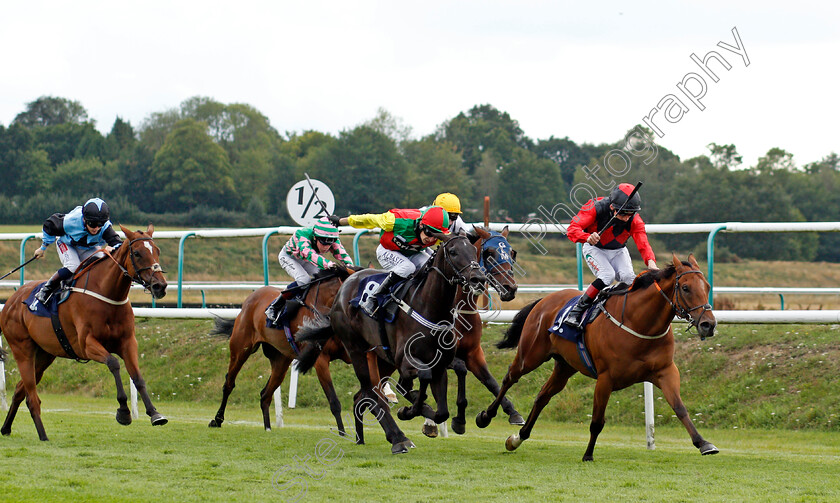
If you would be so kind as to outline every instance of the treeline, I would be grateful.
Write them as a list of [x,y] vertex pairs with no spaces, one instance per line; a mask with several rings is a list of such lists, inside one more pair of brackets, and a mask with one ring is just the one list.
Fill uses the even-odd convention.
[[[100,196],[110,203],[115,221],[188,226],[268,226],[292,223],[285,211],[286,192],[307,173],[332,187],[340,213],[379,212],[394,207],[417,207],[428,203],[441,191],[459,194],[469,219],[480,220],[484,196],[490,196],[493,220],[525,221],[559,205],[574,207],[588,190],[603,194],[602,186],[620,181],[644,180],[642,217],[649,223],[678,223],[744,221],[840,221],[840,157],[831,152],[821,161],[799,167],[783,148],[773,148],[753,166],[743,167],[735,145],[709,145],[710,154],[683,160],[660,146],[647,145],[650,155],[638,156],[638,141],[651,141],[650,132],[636,125],[614,143],[594,145],[563,138],[530,139],[510,115],[489,105],[478,105],[441,123],[433,134],[416,140],[402,122],[382,109],[373,119],[334,135],[313,131],[279,133],[262,113],[247,104],[224,104],[205,97],[192,97],[176,108],[150,114],[137,128],[117,117],[107,136],[100,133],[80,102],[46,95],[28,104],[9,126],[0,126],[0,224],[37,224],[54,211],[67,211],[92,196]],[[833,234],[726,234],[717,240],[720,257],[840,261],[840,240]],[[669,247],[702,251],[705,235],[660,236]]]

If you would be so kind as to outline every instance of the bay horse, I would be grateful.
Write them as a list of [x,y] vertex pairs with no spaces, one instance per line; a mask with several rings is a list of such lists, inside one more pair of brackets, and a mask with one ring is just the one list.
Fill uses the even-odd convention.
[[[379,422],[392,446],[391,452],[395,454],[405,453],[414,445],[396,425],[384,397],[374,389],[380,385],[380,375],[388,376],[396,369],[400,374],[400,380],[420,378],[420,386],[410,407],[401,407],[397,416],[404,421],[420,415],[442,424],[449,416],[447,401],[447,368],[454,358],[456,347],[453,325],[453,313],[458,289],[482,290],[486,279],[475,259],[475,249],[465,236],[433,234],[442,243],[419,272],[423,279],[397,313],[393,323],[385,324],[371,318],[349,303],[357,294],[361,280],[382,271],[366,270],[352,275],[341,287],[327,319],[319,321],[299,332],[300,340],[325,341],[334,335],[338,336],[348,351],[361,388],[354,398],[354,414],[357,444],[364,444],[362,419],[365,409],[370,409]],[[302,353],[297,366],[303,373],[309,369],[318,355],[318,349],[314,346]],[[430,386],[437,405],[437,411],[425,404],[426,389]]]
[[551,358],[555,360],[553,372],[538,394],[525,424],[518,433],[510,436],[505,443],[507,450],[513,451],[528,438],[539,414],[553,396],[562,390],[571,376],[578,372],[596,380],[589,442],[582,461],[592,461],[596,440],[605,423],[605,411],[611,392],[648,380],[661,389],[665,398],[690,435],[693,444],[703,455],[716,454],[719,450],[700,435],[689,416],[680,396],[680,374],[673,360],[675,342],[671,323],[676,316],[689,321],[703,339],[714,335],[716,321],[708,301],[710,287],[693,256],[682,262],[674,254],[672,264],[661,270],[648,270],[639,275],[627,291],[618,291],[605,302],[603,316],[599,316],[585,328],[585,341],[597,375],[593,374],[582,361],[575,344],[548,331],[558,312],[574,297],[582,293],[576,290],[561,290],[523,308],[515,317],[499,347],[517,347],[517,352],[503,381],[500,393],[487,409],[478,414],[476,422],[479,427],[486,427],[495,415],[501,398],[513,384]]
[[[296,350],[292,347],[283,329],[266,328],[265,310],[282,291],[274,287],[266,286],[256,290],[246,298],[235,320],[216,319],[215,328],[210,334],[229,335],[230,361],[224,384],[221,405],[209,427],[221,427],[228,399],[235,386],[236,377],[248,358],[261,347],[264,354],[271,362],[271,374],[260,394],[260,403],[266,431],[271,431],[269,412],[275,390],[282,384],[289,366],[297,356]],[[331,306],[340,286],[355,269],[340,267],[318,272],[312,279],[303,304],[290,322],[290,331],[293,336],[308,318],[325,315]],[[322,352],[315,363],[316,372],[341,434],[345,433],[340,413],[341,407],[332,382],[329,365],[332,360],[338,359],[350,364],[350,358],[343,346],[336,338],[331,338],[324,343]]]
[[128,425],[132,420],[121,378],[119,361],[112,353],[119,355],[124,361],[127,371],[144,403],[153,426],[166,424],[168,420],[157,411],[150,400],[145,383],[139,371],[138,348],[135,336],[134,315],[128,296],[132,282],[140,283],[156,299],[164,297],[167,283],[159,263],[160,251],[152,239],[154,225],[149,225],[146,231],[132,232],[124,226],[120,226],[127,239],[115,251],[83,264],[74,276],[82,288],[74,287],[67,300],[58,305],[58,315],[71,350],[66,352],[54,332],[50,318],[34,315],[24,302],[39,284],[36,280],[25,284],[10,297],[0,313],[0,329],[5,335],[18,366],[21,378],[16,387],[10,407],[0,433],[8,436],[20,404],[25,398],[40,440],[48,440],[41,418],[41,401],[35,388],[46,370],[57,357],[92,360],[105,364],[114,376],[119,406],[115,417],[119,424]]
[[[490,391],[495,398],[501,388],[489,370],[481,344],[482,330],[482,322],[476,301],[477,297],[463,289],[458,292],[455,302],[458,318],[454,324],[459,333],[455,359],[452,366],[458,381],[456,402],[457,412],[451,422],[452,430],[459,435],[465,433],[467,401],[465,391],[467,369]],[[514,300],[518,286],[514,274],[513,265],[516,255],[507,238],[510,229],[506,226],[500,232],[492,231],[479,226],[473,226],[478,239],[473,243],[476,249],[476,258],[490,285],[498,292],[502,301]],[[515,425],[523,425],[525,421],[506,396],[501,403],[502,408],[509,416],[509,423]],[[423,433],[431,437],[437,436],[437,425],[427,419],[423,428]],[[411,384],[401,383],[402,389],[410,389]]]

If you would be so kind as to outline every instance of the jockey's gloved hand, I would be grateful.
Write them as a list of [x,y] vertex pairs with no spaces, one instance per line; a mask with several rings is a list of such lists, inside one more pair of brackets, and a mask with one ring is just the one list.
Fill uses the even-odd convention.
[[340,218],[339,216],[335,215],[329,215],[327,218],[331,223],[337,227],[339,226]]

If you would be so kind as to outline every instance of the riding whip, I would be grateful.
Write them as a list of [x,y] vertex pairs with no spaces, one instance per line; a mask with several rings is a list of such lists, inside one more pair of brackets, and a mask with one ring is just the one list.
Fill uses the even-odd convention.
[[643,184],[640,180],[636,185],[633,190],[629,195],[624,203],[613,215],[604,227],[600,230],[598,232],[599,235],[611,225],[613,221],[616,217],[624,208],[628,204],[632,198],[638,191]]
[[37,258],[33,257],[28,260],[22,264],[13,269],[9,272],[1,277],[0,276],[0,280],[1,280],[7,277],[25,266]]

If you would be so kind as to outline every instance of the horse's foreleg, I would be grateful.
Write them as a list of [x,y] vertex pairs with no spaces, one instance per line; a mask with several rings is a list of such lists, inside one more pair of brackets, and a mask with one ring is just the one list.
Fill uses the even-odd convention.
[[507,450],[512,451],[519,447],[523,441],[528,439],[538,417],[542,410],[549,402],[552,397],[564,389],[569,379],[576,371],[563,360],[556,360],[554,369],[550,377],[542,387],[535,400],[534,404],[525,424],[520,430],[518,434],[511,435],[505,442]]
[[595,444],[600,433],[603,429],[605,422],[605,412],[608,401],[612,391],[612,382],[607,374],[600,374],[596,381],[593,403],[593,412],[590,427],[590,439],[586,450],[582,459],[584,461],[593,461],[593,456]]
[[[470,352],[465,360],[468,369],[491,393],[494,397],[498,395],[500,388],[499,384],[491,374],[487,364],[483,350],[479,345],[474,350]],[[500,403],[502,410],[509,415],[509,423],[515,425],[523,425],[525,421],[509,399],[505,395]]]
[[[431,390],[434,398],[437,404],[437,408],[433,420],[438,424],[444,423],[448,419],[450,414],[448,410],[447,395],[447,390],[448,376],[447,371],[444,367],[435,377],[434,374],[431,383]],[[466,400],[464,397],[464,407],[466,404]],[[465,372],[461,375],[465,377]]]
[[717,454],[719,451],[714,445],[707,441],[700,435],[692,421],[681,399],[680,392],[680,381],[679,372],[676,365],[672,364],[669,368],[664,371],[652,382],[661,389],[667,401],[690,435],[693,445],[704,455]]
[[468,403],[466,397],[466,380],[467,368],[461,359],[455,359],[453,369],[456,375],[458,381],[456,401],[457,411],[456,415],[452,419],[451,425],[453,431],[458,434],[464,434],[466,422],[465,414]]
[[[159,413],[153,405],[148,393],[145,382],[139,370],[139,362],[136,339],[133,335],[125,338],[120,349],[120,355],[125,363],[127,371],[136,389],[144,404],[148,417],[149,415],[152,426],[165,425],[169,420]],[[117,413],[117,421],[121,424],[129,424],[131,421],[130,411],[127,415],[128,421],[124,422],[120,421],[120,416],[123,403],[120,400],[120,393],[124,398],[125,394],[122,384],[119,372],[119,364],[116,358],[108,352],[106,360],[106,364],[114,374],[117,386],[118,396],[121,406]]]
[[367,407],[376,418],[385,432],[386,438],[392,445],[392,453],[396,454],[407,452],[413,445],[399,428],[388,410],[384,405],[384,401],[376,392],[372,382],[368,362],[368,358],[365,353],[351,352],[351,358],[355,372],[360,384],[360,390],[356,397],[354,405],[354,414],[357,430],[357,437],[363,441],[363,437],[359,434],[363,421],[363,412]]
[[478,427],[483,428],[487,427],[495,416],[499,407],[507,392],[520,378],[538,367],[548,359],[548,351],[530,350],[538,356],[524,357],[521,354],[521,346],[517,352],[504,378],[500,389],[494,401],[488,406],[486,410],[480,412],[476,418],[476,423]]
[[266,343],[262,344],[264,355],[268,357],[271,363],[271,374],[260,394],[260,404],[264,422],[264,427],[266,431],[271,431],[270,408],[274,393],[282,383],[292,359],[284,355],[272,346]]
[[315,368],[320,384],[328,401],[331,413],[335,417],[339,433],[342,437],[346,435],[345,429],[341,417],[341,405],[334,388],[329,367],[329,356],[323,353],[316,359]]

